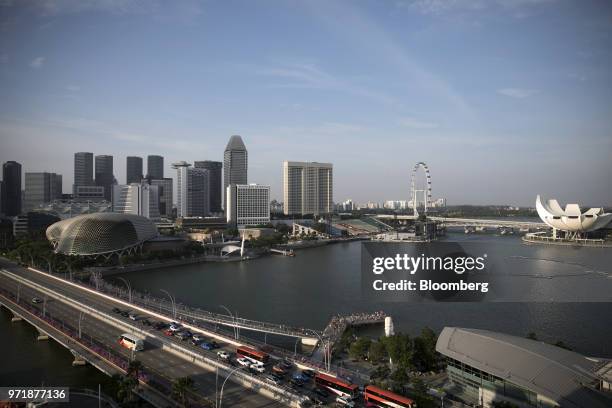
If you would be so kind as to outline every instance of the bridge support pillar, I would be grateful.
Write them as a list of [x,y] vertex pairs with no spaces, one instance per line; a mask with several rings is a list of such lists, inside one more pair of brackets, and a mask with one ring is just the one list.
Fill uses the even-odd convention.
[[303,337],[302,339],[301,337],[301,342],[303,345],[312,346],[316,346],[319,340],[318,338],[308,337]]
[[21,317],[15,314],[11,319],[11,322],[19,322],[23,320]]
[[49,338],[49,336],[44,332],[40,330],[38,331],[37,340],[39,341],[44,340],[48,340]]

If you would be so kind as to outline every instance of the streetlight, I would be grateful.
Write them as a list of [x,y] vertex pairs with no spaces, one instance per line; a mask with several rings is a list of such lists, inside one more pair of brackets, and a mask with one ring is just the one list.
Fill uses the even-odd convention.
[[167,291],[163,289],[161,289],[159,290],[169,296],[171,301],[172,307],[173,319],[177,320],[176,319],[176,307],[175,298]]
[[84,315],[83,312],[80,312],[79,317],[78,324],[78,328],[79,338],[83,337],[82,336],[82,320],[84,319]]
[[126,287],[127,285],[128,293],[128,302],[131,303],[132,303],[132,293],[130,284],[126,279],[122,277],[118,277],[118,279],[125,283]]
[[227,381],[231,376],[233,374],[244,367],[240,366],[231,371],[227,376],[222,384],[222,386],[220,392],[219,399],[218,408],[221,408],[222,404],[223,392],[224,386]]
[[234,326],[233,325],[234,335],[235,339],[238,339],[238,336],[236,324],[236,320],[234,316],[231,311],[227,307],[223,305],[218,305],[222,308],[226,310],[232,319]]

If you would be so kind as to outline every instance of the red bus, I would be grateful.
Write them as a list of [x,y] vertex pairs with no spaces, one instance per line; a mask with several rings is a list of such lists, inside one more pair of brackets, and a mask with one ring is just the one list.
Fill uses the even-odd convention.
[[398,407],[407,408],[415,408],[416,406],[415,402],[410,399],[372,385],[365,386],[364,394],[364,398],[366,402],[366,406],[387,407],[400,408]]
[[324,387],[328,389],[333,392],[342,396],[348,396],[351,398],[355,398],[358,394],[359,389],[358,385],[347,382],[338,378],[323,374],[317,373],[315,376],[315,383],[317,386]]
[[236,353],[239,357],[243,357],[253,361],[255,363],[261,363],[266,364],[269,359],[269,355],[265,353],[246,346],[242,346],[237,348]]

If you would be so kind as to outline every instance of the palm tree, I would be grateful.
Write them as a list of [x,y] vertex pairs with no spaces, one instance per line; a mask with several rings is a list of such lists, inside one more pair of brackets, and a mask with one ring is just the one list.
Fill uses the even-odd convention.
[[172,393],[174,397],[178,399],[182,405],[186,405],[187,397],[187,393],[194,390],[194,382],[191,378],[187,377],[180,377],[175,380],[172,385]]
[[127,374],[128,376],[132,376],[136,379],[138,380],[139,379],[139,375],[143,368],[143,363],[138,360],[134,360],[129,363],[129,365],[127,369]]

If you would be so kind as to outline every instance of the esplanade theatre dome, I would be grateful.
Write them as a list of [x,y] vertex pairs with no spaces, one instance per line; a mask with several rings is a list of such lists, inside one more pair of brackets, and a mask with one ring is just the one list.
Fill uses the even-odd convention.
[[158,236],[157,228],[152,221],[145,217],[131,214],[113,213],[95,213],[81,215],[55,223],[47,228],[46,235],[55,248],[56,252],[68,255],[95,256],[99,255],[122,254],[138,247],[146,241]]

